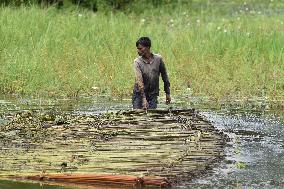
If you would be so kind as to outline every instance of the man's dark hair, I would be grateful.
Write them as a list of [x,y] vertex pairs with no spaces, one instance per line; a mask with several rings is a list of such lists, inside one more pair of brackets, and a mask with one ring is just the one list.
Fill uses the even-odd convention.
[[149,37],[141,37],[141,39],[140,37],[136,43],[136,47],[138,47],[139,44],[145,47],[146,47],[150,48],[151,46],[151,41]]

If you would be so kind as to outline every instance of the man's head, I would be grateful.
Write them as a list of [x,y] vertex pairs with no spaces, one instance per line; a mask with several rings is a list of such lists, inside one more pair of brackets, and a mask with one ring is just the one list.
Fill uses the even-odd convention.
[[139,56],[144,56],[149,53],[150,53],[151,43],[151,41],[149,37],[141,37],[141,39],[140,37],[136,43],[137,53],[138,51]]

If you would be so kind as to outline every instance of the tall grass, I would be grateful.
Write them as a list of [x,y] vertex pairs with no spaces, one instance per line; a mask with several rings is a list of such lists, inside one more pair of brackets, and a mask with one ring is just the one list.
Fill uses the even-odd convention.
[[158,52],[164,57],[169,73],[171,84],[171,88],[174,94],[186,92],[189,86],[192,90],[194,95],[204,95],[219,98],[227,97],[236,98],[255,96],[268,97],[272,99],[284,99],[284,13],[271,14],[261,10],[253,11],[244,7],[225,14],[218,14],[213,11],[204,11],[192,13],[185,8],[178,8],[171,12],[166,9],[158,9],[145,12],[139,15],[119,13],[99,13],[72,11],[61,11],[53,8],[42,9],[32,6],[27,8],[0,8],[0,89],[2,93],[15,93],[39,95],[69,95],[106,93],[113,95],[130,95],[134,81],[133,66],[133,61],[136,56],[135,42],[141,36],[148,36],[152,39],[154,52]]

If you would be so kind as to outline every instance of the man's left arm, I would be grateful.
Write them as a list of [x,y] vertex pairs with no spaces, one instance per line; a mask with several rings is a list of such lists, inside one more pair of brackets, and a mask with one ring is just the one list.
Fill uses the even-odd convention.
[[162,58],[161,59],[160,66],[160,70],[163,82],[164,82],[164,90],[166,94],[166,102],[167,104],[171,102],[170,91],[170,84],[168,75],[166,67],[164,62]]

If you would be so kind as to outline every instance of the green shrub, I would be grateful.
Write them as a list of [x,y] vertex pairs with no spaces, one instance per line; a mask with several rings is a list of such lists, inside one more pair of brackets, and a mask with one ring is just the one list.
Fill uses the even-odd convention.
[[104,11],[123,10],[130,10],[136,12],[140,12],[150,7],[169,6],[174,6],[180,4],[190,3],[193,1],[191,0],[0,0],[0,5],[8,6],[36,5],[34,4],[37,4],[43,6],[53,5],[56,4],[60,7],[67,4],[72,4],[93,10],[95,12],[98,10]]
[[63,4],[63,1],[65,0],[0,0],[0,5],[4,5],[6,6],[10,5],[14,6],[29,5],[39,4],[42,5],[51,5],[59,3],[57,4]]

